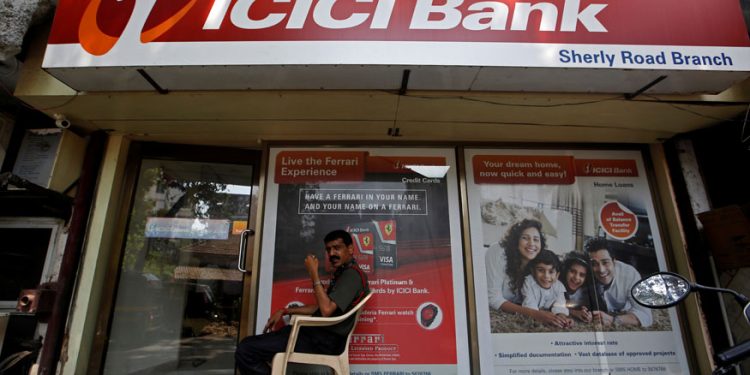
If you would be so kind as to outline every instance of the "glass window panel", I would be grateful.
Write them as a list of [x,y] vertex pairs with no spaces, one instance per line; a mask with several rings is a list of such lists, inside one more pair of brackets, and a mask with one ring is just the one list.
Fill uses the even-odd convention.
[[246,165],[154,160],[143,160],[139,175],[124,248],[105,363],[105,373],[118,374],[143,373],[173,374],[189,372],[234,373],[234,352],[240,315],[243,275],[237,269],[237,257],[241,230],[246,229],[250,200],[252,169]]

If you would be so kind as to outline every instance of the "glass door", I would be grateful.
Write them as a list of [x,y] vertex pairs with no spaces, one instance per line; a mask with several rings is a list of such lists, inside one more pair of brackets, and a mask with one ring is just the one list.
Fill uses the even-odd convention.
[[108,374],[174,374],[193,373],[234,374],[234,350],[235,350],[241,316],[244,274],[238,270],[239,246],[243,231],[248,227],[253,181],[253,166],[248,165],[207,162],[141,159],[119,270],[112,311],[109,339],[105,349],[104,372]]

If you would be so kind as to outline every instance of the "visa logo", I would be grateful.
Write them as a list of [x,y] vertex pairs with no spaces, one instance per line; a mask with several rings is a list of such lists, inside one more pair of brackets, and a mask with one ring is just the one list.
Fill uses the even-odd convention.
[[393,258],[392,256],[379,256],[378,258],[381,263],[389,263],[393,264],[394,263]]

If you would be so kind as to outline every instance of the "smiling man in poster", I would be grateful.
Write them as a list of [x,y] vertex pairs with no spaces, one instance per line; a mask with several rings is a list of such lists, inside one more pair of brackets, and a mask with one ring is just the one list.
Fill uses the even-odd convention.
[[615,259],[611,254],[610,248],[607,240],[603,238],[597,238],[589,241],[586,245],[585,250],[589,256],[596,281],[596,289],[606,303],[606,307],[600,305],[600,310],[593,312],[594,320],[599,321],[605,326],[617,326],[624,325],[648,327],[653,323],[652,311],[638,304],[631,298],[630,291],[633,285],[642,278],[639,272],[632,266]]

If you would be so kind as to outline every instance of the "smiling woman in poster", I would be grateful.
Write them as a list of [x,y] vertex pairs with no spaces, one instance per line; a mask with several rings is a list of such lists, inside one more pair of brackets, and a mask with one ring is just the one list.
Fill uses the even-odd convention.
[[549,311],[543,311],[527,308],[522,306],[523,297],[521,291],[524,278],[528,273],[527,264],[539,254],[541,250],[546,249],[546,243],[541,222],[531,219],[524,219],[510,227],[502,240],[489,248],[485,256],[488,296],[490,308],[505,312],[521,314],[548,325],[563,328],[567,324],[565,319]]

